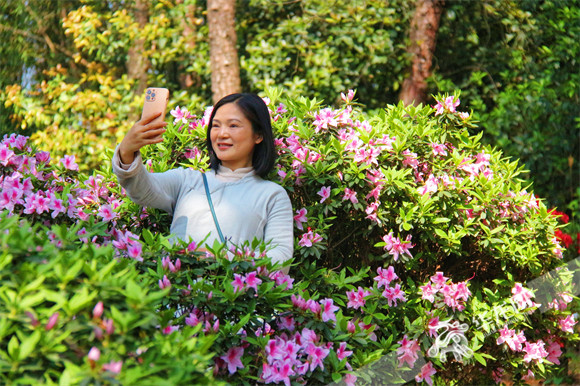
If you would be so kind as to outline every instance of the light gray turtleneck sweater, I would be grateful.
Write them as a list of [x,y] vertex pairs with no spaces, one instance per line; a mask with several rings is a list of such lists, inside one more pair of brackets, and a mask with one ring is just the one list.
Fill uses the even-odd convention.
[[[256,175],[252,168],[244,168],[233,171],[220,165],[217,174],[212,170],[206,173],[214,208],[221,230],[229,245],[238,245],[245,241],[251,241],[255,238],[271,243],[267,254],[275,262],[285,261],[293,256],[293,214],[290,200],[284,188],[271,181],[267,181]],[[199,242],[209,235],[205,243],[210,246],[219,238],[207,200],[201,172],[186,168],[173,169],[163,173],[150,173],[144,167],[139,152],[131,165],[121,163],[117,147],[113,159],[113,171],[131,199],[139,205],[157,208],[172,214],[171,234],[182,240]]]

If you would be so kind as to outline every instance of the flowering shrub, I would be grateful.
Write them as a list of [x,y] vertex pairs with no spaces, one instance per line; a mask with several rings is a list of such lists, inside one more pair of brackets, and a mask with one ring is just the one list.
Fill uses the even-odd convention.
[[[344,107],[335,110],[306,99],[281,101],[274,90],[268,98],[279,148],[279,165],[270,177],[287,188],[295,210],[296,256],[288,271],[269,262],[266,246],[256,241],[239,246],[214,245],[207,254],[197,251],[203,240],[168,241],[169,216],[156,210],[143,209],[126,199],[108,168],[88,177],[79,173],[74,155],[51,161],[49,154],[30,148],[25,137],[6,136],[0,146],[1,189],[0,204],[6,224],[5,242],[22,252],[23,259],[2,260],[2,278],[10,278],[12,272],[40,272],[60,298],[43,298],[14,308],[4,305],[0,312],[19,322],[3,329],[0,364],[7,369],[6,380],[16,380],[24,372],[13,357],[30,332],[43,337],[57,325],[67,331],[57,351],[39,350],[34,356],[55,380],[59,373],[81,377],[113,376],[128,381],[152,374],[162,377],[174,369],[173,382],[215,378],[234,383],[309,383],[390,381],[484,383],[492,380],[563,379],[569,355],[566,350],[578,342],[577,261],[558,236],[558,220],[518,177],[518,163],[505,160],[499,152],[484,146],[468,130],[474,126],[470,113],[457,111],[461,103],[456,96],[439,97],[438,105],[417,107],[391,106],[369,117],[354,101],[354,91],[343,95]],[[208,168],[203,146],[209,108],[198,117],[181,107],[172,110],[173,121],[162,144],[142,150],[148,170],[161,171],[174,167]],[[28,273],[0,291],[4,299],[21,299],[15,289],[28,288],[39,275]],[[28,234],[26,243],[17,241],[16,234]],[[97,276],[99,263],[109,268]],[[33,224],[17,227],[22,218]],[[78,308],[68,305],[78,296]],[[29,312],[41,323],[30,322]],[[124,333],[112,338],[113,329]],[[142,308],[133,308],[138,297]],[[33,225],[34,233],[22,231]],[[174,370],[185,363],[184,371]]]

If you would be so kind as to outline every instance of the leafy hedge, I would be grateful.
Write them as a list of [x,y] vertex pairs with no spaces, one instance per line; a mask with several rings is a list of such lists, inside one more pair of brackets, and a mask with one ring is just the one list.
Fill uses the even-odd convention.
[[[439,96],[437,106],[390,106],[374,116],[366,116],[350,92],[342,96],[344,105],[336,110],[307,99],[285,100],[273,89],[268,98],[280,153],[278,169],[271,177],[288,189],[295,211],[296,254],[288,275],[281,266],[272,266],[263,245],[256,241],[228,249],[216,243],[208,254],[196,251],[202,239],[173,244],[168,241],[169,216],[156,210],[142,209],[125,198],[108,166],[90,176],[80,174],[74,156],[52,161],[49,154],[30,147],[25,136],[6,136],[0,146],[2,233],[0,328],[0,367],[4,383],[103,382],[172,384],[226,381],[234,383],[285,383],[372,382],[378,380],[469,384],[534,378],[568,382],[568,362],[578,341],[577,259],[557,241],[558,220],[518,177],[522,169],[468,133],[475,125],[469,112],[457,112],[458,96]],[[160,172],[176,166],[208,168],[203,146],[209,109],[195,118],[182,108],[171,111],[175,119],[160,145],[142,150],[149,169]]]

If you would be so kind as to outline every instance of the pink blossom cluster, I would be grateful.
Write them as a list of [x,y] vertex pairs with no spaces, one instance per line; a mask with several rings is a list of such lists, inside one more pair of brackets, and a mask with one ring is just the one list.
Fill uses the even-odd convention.
[[[118,228],[116,222],[119,216],[116,211],[123,202],[115,197],[104,183],[104,176],[90,176],[84,183],[75,179],[69,173],[79,171],[74,156],[65,156],[60,161],[66,171],[59,173],[55,171],[45,171],[50,165],[51,158],[48,152],[38,152],[34,155],[29,155],[34,151],[27,145],[28,137],[14,134],[4,136],[0,146],[0,162],[4,169],[0,179],[0,210],[7,210],[10,215],[17,214],[43,217],[54,220],[67,219],[79,222],[88,220],[91,214],[110,225],[108,232],[110,236],[104,237],[104,244],[112,243],[118,250],[123,251],[131,258],[142,261],[141,254],[142,247],[136,235]],[[87,232],[85,227],[78,232],[79,240],[88,244]],[[97,238],[93,237],[90,241],[97,245]],[[53,240],[57,246],[59,240]]]
[[189,314],[185,319],[185,324],[194,327],[202,323],[204,333],[217,333],[219,330],[220,321],[215,315],[209,312],[205,312],[198,308],[194,307]]
[[399,363],[399,367],[402,367],[405,363],[411,368],[413,368],[415,362],[418,358],[418,353],[420,352],[420,348],[418,340],[413,340],[408,338],[407,335],[404,335],[403,339],[397,342],[401,346],[396,350],[398,357]]
[[466,172],[468,176],[472,179],[477,178],[480,174],[490,180],[493,176],[493,172],[490,167],[490,155],[482,151],[476,155],[475,159],[469,156],[463,158],[463,159],[458,167],[459,170]]
[[530,307],[538,307],[541,305],[536,303],[531,300],[534,295],[532,291],[523,287],[521,283],[515,283],[515,284],[511,291],[512,293],[512,300],[519,310],[524,309]]
[[[450,279],[444,276],[443,272],[435,272],[437,273],[430,278],[430,282],[424,285],[419,287],[421,291],[423,300],[427,300],[439,307],[443,304],[455,311],[461,311],[465,309],[465,302],[468,300],[471,293],[468,288],[467,281],[457,283],[453,283]],[[441,303],[441,296],[436,296],[441,294],[443,298]]]
[[327,131],[331,128],[336,128],[341,125],[348,125],[352,126],[354,124],[351,118],[352,108],[351,106],[347,106],[344,110],[335,110],[328,108],[324,108],[318,112],[314,113],[314,119],[313,124],[315,127],[315,132],[318,133],[322,131]]
[[385,243],[384,249],[391,255],[392,255],[395,262],[402,256],[407,255],[412,259],[412,255],[409,250],[415,246],[411,242],[412,235],[408,235],[406,239],[403,241],[397,237],[393,237],[393,232],[391,232],[382,238]]
[[[335,313],[339,310],[339,307],[335,306],[333,299],[327,298],[323,299],[318,302],[312,299],[306,300],[299,295],[292,294],[291,299],[294,306],[298,309],[302,311],[309,311],[313,313],[318,319],[324,321],[322,322],[332,321],[336,322],[336,317]],[[290,329],[289,325],[286,323],[284,323],[285,328]]]
[[499,330],[500,336],[496,339],[496,343],[499,345],[503,343],[507,344],[510,349],[515,352],[522,351],[524,342],[526,344],[526,338],[522,332],[517,332],[513,329],[509,329],[506,325],[504,328]]
[[577,324],[577,322],[574,315],[568,315],[568,316],[560,318],[558,321],[558,325],[561,330],[568,333],[573,333],[574,331],[573,326]]
[[401,288],[400,284],[398,283],[393,286],[390,286],[390,283],[398,278],[392,266],[390,266],[386,269],[379,267],[377,269],[378,276],[374,277],[374,281],[376,281],[379,289],[384,286],[384,289],[381,295],[386,298],[389,306],[397,306],[397,301],[406,302],[405,292]]
[[448,96],[442,101],[437,100],[437,104],[433,107],[436,109],[435,115],[441,115],[445,112],[452,113],[457,113],[461,119],[465,120],[468,119],[470,114],[465,112],[457,112],[456,109],[460,102],[459,98],[452,96]]
[[312,247],[314,244],[323,241],[322,236],[317,233],[313,232],[311,228],[308,228],[308,232],[302,234],[301,238],[298,243],[299,246],[304,247]]
[[258,286],[262,283],[262,279],[258,278],[258,273],[255,271],[248,273],[245,275],[234,274],[234,279],[231,283],[234,289],[234,293],[241,292],[250,288],[253,288],[256,294],[258,291]]
[[[299,380],[309,372],[313,372],[317,369],[324,371],[324,360],[333,348],[333,343],[322,343],[320,338],[314,331],[304,327],[301,332],[297,332],[291,335],[284,333],[268,341],[265,348],[265,352],[266,360],[263,364],[260,378],[265,384],[274,383],[283,383],[289,386],[293,379]],[[346,342],[341,342],[335,353],[340,361],[352,355],[352,351],[346,350],[347,346]],[[347,362],[347,367],[351,366]]]

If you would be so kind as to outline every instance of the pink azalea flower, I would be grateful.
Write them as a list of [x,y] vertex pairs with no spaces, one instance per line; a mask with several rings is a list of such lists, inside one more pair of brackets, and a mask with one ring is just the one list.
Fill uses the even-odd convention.
[[357,309],[364,306],[366,302],[364,298],[372,294],[370,291],[366,290],[359,286],[357,291],[354,290],[348,291],[346,293],[348,300],[347,307]]
[[323,129],[327,129],[330,127],[337,127],[338,123],[335,112],[329,108],[325,108],[321,110],[315,115],[315,119],[313,123],[315,127],[315,132],[318,133]]
[[397,348],[397,351],[399,363],[399,367],[402,367],[405,362],[411,368],[413,368],[415,361],[419,358],[417,353],[420,349],[419,345],[417,340],[409,340],[406,334],[403,339],[397,342],[401,347]]
[[432,151],[435,156],[439,155],[446,156],[447,154],[446,147],[444,144],[432,143],[430,145],[432,149]]
[[522,309],[536,305],[531,299],[534,295],[532,291],[523,287],[521,283],[515,283],[514,288],[512,288],[512,300],[518,305],[518,309]]
[[303,226],[302,224],[308,221],[307,216],[306,218],[307,210],[308,209],[303,208],[301,209],[296,211],[296,215],[294,216],[294,220],[297,228],[301,230],[303,230]]
[[247,274],[246,274],[244,279],[243,280],[246,284],[247,288],[253,288],[257,293],[258,289],[257,287],[262,283],[262,280],[257,277],[257,272],[254,271]]
[[335,312],[339,310],[339,307],[335,306],[332,299],[327,298],[320,301],[320,306],[321,304],[322,310],[321,317],[323,322],[327,322],[327,321],[331,320],[336,322],[336,319]]
[[185,318],[185,323],[190,326],[194,327],[201,323],[197,316],[194,312],[191,312],[190,315]]
[[226,354],[220,357],[227,364],[229,373],[234,375],[238,368],[244,368],[242,361],[241,363],[241,358],[245,350],[241,347],[231,347]]
[[573,326],[578,322],[574,320],[574,315],[569,315],[565,318],[559,319],[558,324],[558,325],[562,331],[570,333],[574,332]]
[[378,267],[377,271],[378,275],[374,279],[374,281],[377,281],[377,287],[380,288],[383,286],[387,286],[392,281],[398,278],[399,277],[395,274],[394,269],[391,265],[386,269],[381,268],[383,267]]
[[395,287],[392,287],[386,286],[382,294],[388,301],[388,306],[392,306],[393,301],[395,306],[397,306],[397,300],[404,302],[406,301],[405,294],[405,292],[401,290],[400,284],[396,284]]
[[435,318],[431,318],[428,322],[428,333],[430,337],[437,337],[438,335],[437,331],[439,327],[439,317],[433,317]]
[[400,256],[406,254],[412,257],[412,255],[409,250],[411,248],[415,246],[410,242],[411,238],[411,235],[408,235],[405,241],[401,241],[398,237],[393,237],[393,233],[391,231],[389,234],[383,237],[383,240],[386,244],[384,248],[386,250],[392,255],[396,262]]
[[456,108],[460,103],[460,102],[459,98],[456,99],[452,96],[450,96],[445,99],[445,108],[449,111],[453,113],[456,112]]
[[547,349],[548,355],[546,359],[553,364],[558,365],[560,365],[559,357],[562,355],[561,346],[558,342],[555,342],[550,339],[548,339],[546,343],[547,343],[548,347]]
[[310,228],[308,232],[303,234],[300,239],[298,245],[304,247],[312,247],[314,243],[322,241],[322,237],[317,233],[313,233],[313,232]]
[[110,221],[114,219],[118,216],[112,209],[110,205],[102,205],[99,209],[97,215],[102,218],[106,222]]
[[307,310],[308,308],[313,314],[317,315],[320,313],[321,309],[321,305],[312,299],[310,299],[306,301]]
[[3,166],[7,166],[10,161],[10,160],[15,154],[13,151],[8,148],[9,147],[3,144],[0,144],[0,162]]
[[306,352],[308,355],[308,361],[310,364],[310,371],[314,371],[318,366],[324,371],[324,366],[323,361],[329,353],[330,350],[324,348],[320,346],[316,346],[311,343],[306,350]]
[[353,374],[349,373],[344,377],[344,381],[347,386],[353,386],[355,385],[358,378]]
[[121,371],[123,362],[121,361],[112,361],[102,366],[103,370],[108,371],[112,373],[119,374]]
[[285,329],[291,332],[295,330],[295,323],[296,325],[294,318],[291,316],[284,316],[280,318],[278,322],[278,327],[281,329]]
[[346,102],[351,102],[354,97],[355,93],[356,92],[351,89],[349,89],[347,94],[341,93],[341,99]]
[[231,283],[234,288],[234,293],[241,291],[244,289],[244,285],[245,279],[244,277],[238,274],[234,274],[234,279]]
[[419,162],[417,158],[417,154],[409,151],[410,150],[406,150],[402,153],[405,157],[406,158],[402,161],[403,166],[409,166],[415,169],[419,166]]
[[175,118],[173,123],[175,124],[180,121],[185,124],[189,123],[188,122],[188,119],[194,118],[194,116],[190,114],[186,108],[182,109],[178,106],[177,105],[176,109],[170,111],[170,114]]
[[429,300],[432,304],[435,300],[434,297],[437,293],[439,291],[435,288],[429,283],[426,284],[426,285],[418,287],[421,289],[422,295],[422,299],[425,300]]
[[343,201],[348,200],[349,200],[354,204],[358,203],[358,200],[356,196],[357,192],[348,188],[345,188],[345,192],[343,197]]
[[142,251],[142,247],[140,243],[135,241],[134,241],[129,245],[127,247],[127,252],[130,258],[139,261],[143,262],[143,258],[141,256]]
[[198,148],[196,147],[191,148],[193,149],[186,149],[184,153],[184,156],[188,159],[197,159],[201,158],[202,154]]
[[522,332],[518,333],[510,329],[505,325],[504,328],[499,330],[500,335],[495,342],[499,345],[503,343],[508,344],[509,348],[513,351],[517,352],[521,351],[524,343],[526,343],[526,339]]
[[270,276],[271,279],[275,280],[277,286],[285,286],[287,290],[293,289],[293,285],[294,279],[289,276],[281,271],[274,271]]
[[438,179],[431,174],[430,174],[425,184],[417,189],[418,193],[422,195],[429,194],[437,192],[438,188]]
[[76,157],[73,155],[70,156],[66,155],[60,161],[64,166],[65,168],[69,170],[78,171],[79,167],[75,160]]
[[322,197],[322,198],[320,201],[320,203],[322,203],[327,199],[330,197],[331,189],[330,187],[323,186],[319,192],[316,193]]
[[353,351],[347,351],[346,349],[347,343],[345,342],[341,342],[339,346],[338,350],[336,350],[337,356],[340,361],[341,361],[345,358],[346,358],[352,355],[353,353]]
[[526,342],[525,347],[523,350],[525,353],[524,362],[528,363],[532,361],[541,363],[548,355],[548,352],[544,348],[545,343],[541,340],[539,340],[535,343]]
[[446,283],[449,278],[444,276],[443,272],[439,272],[439,271],[429,279],[435,284],[435,289],[439,289],[440,288]]
[[431,377],[432,375],[436,374],[436,371],[431,362],[429,362],[423,366],[422,367],[420,372],[415,378],[416,382],[420,382],[424,381],[430,386],[432,386],[433,383]]

